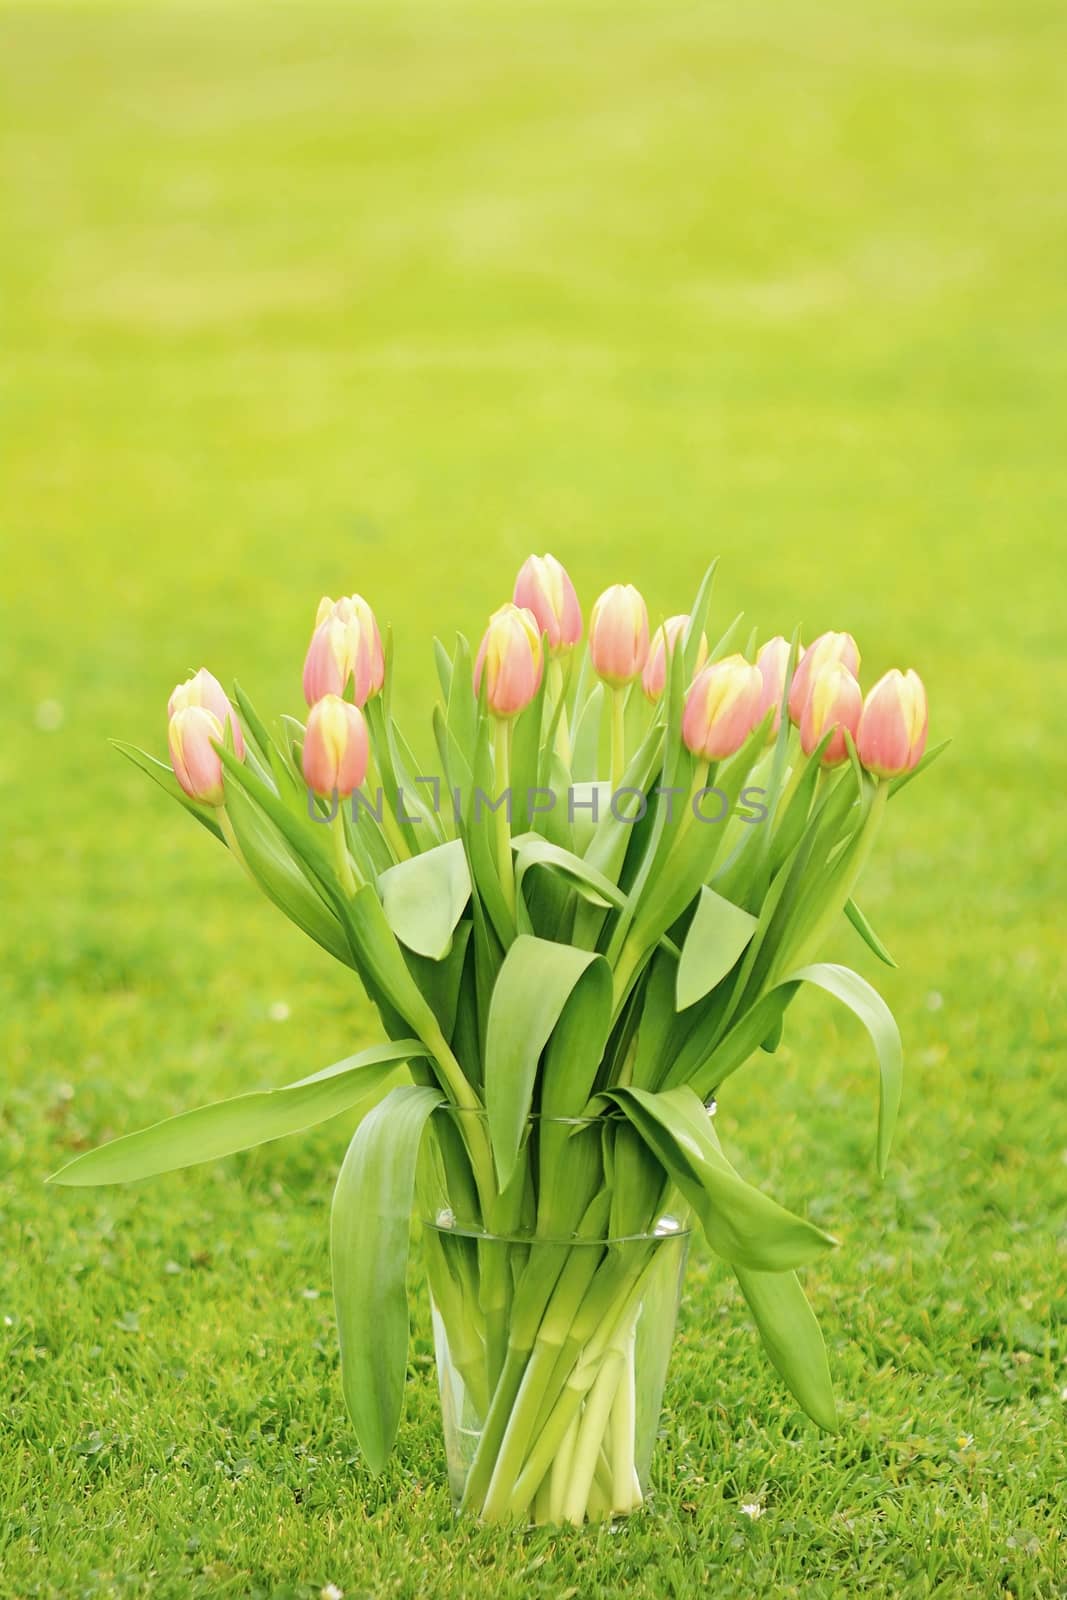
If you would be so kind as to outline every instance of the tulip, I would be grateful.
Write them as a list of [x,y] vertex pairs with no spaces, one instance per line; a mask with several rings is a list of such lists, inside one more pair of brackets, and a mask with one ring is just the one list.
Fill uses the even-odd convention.
[[910,669],[905,673],[892,668],[870,690],[863,705],[857,736],[857,749],[862,765],[879,777],[887,778],[897,776],[913,769],[922,757],[926,743],[928,724],[928,709],[925,689],[917,673]]
[[477,653],[474,672],[475,693],[480,694],[485,673],[487,707],[498,717],[509,718],[521,712],[533,699],[540,685],[543,667],[541,635],[537,620],[532,611],[509,602],[497,610],[492,616]]
[[[672,656],[690,620],[688,615],[683,614],[669,617],[655,633],[651,640],[648,655],[642,675],[642,687],[647,698],[654,703],[660,698],[665,688],[668,656]],[[702,632],[696,664],[697,672],[704,666],[708,652],[707,637]]]
[[839,662],[831,662],[820,669],[812,678],[800,724],[800,742],[805,755],[810,756],[827,733],[832,729],[832,735],[821,757],[823,767],[834,767],[848,758],[845,731],[855,740],[863,702],[860,686],[851,672]]
[[768,735],[769,740],[778,732],[781,720],[781,706],[791,647],[789,642],[783,636],[775,636],[763,644],[758,653],[756,664],[760,672],[763,686],[760,704],[760,719],[773,708],[774,716]]
[[352,660],[354,700],[359,707],[379,693],[384,683],[385,669],[384,651],[377,621],[372,608],[358,593],[337,602],[337,609],[344,618],[349,632]]
[[361,595],[355,594],[335,601],[326,596],[320,601],[314,630],[305,661],[303,683],[305,698],[310,707],[327,694],[343,696],[351,678],[355,703],[360,707],[380,691],[384,680],[384,653],[379,629],[372,609]]
[[224,736],[223,725],[213,711],[200,704],[189,704],[179,707],[171,717],[168,726],[168,746],[173,770],[182,790],[193,799],[213,807],[222,806],[224,798],[222,762],[213,742],[222,743]]
[[719,760],[735,753],[745,742],[760,720],[759,709],[763,693],[763,681],[759,669],[737,653],[705,667],[697,676],[686,698],[681,734],[688,749],[708,762]]
[[168,719],[172,719],[181,711],[190,707],[201,707],[211,712],[222,728],[228,720],[231,728],[235,753],[240,760],[244,759],[245,747],[242,729],[232,706],[220,682],[204,667],[184,682],[175,687],[168,701]]
[[542,557],[530,556],[521,568],[516,581],[513,597],[514,604],[531,611],[542,634],[547,636],[549,649],[553,656],[565,654],[581,639],[583,630],[581,610],[573,583],[562,564],[549,553]]
[[628,685],[641,674],[649,653],[649,630],[647,608],[643,598],[633,585],[614,585],[599,596],[592,609],[589,632],[589,652],[595,671],[610,687],[618,689]]
[[329,796],[335,793],[345,798],[361,785],[366,775],[369,758],[369,743],[365,720],[359,708],[334,694],[328,694],[316,702],[309,712],[302,752],[302,770],[308,786],[319,796]]
[[860,654],[854,638],[846,632],[828,632],[819,636],[803,653],[797,665],[790,688],[788,710],[790,721],[799,726],[812,679],[821,668],[837,661],[858,677],[860,662]]

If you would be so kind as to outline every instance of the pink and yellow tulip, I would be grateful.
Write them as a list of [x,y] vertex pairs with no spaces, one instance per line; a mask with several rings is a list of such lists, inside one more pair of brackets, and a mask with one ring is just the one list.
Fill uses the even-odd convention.
[[914,670],[891,669],[870,690],[863,705],[857,736],[857,748],[860,760],[869,771],[883,778],[898,776],[913,769],[921,759],[925,749],[928,726],[928,711],[926,693],[922,681]]
[[612,586],[599,596],[593,607],[589,631],[589,652],[593,667],[604,682],[616,690],[632,683],[643,671],[649,652],[649,627],[647,609],[644,599],[633,585],[617,585]]
[[532,613],[542,634],[547,637],[550,654],[555,656],[565,654],[581,639],[583,629],[582,614],[574,586],[565,568],[553,555],[547,553],[541,557],[530,555],[517,576],[513,597],[514,604]]
[[781,719],[781,707],[790,652],[790,643],[782,636],[775,636],[764,643],[758,652],[756,664],[761,674],[762,688],[760,703],[760,719],[773,708],[774,716],[767,738],[772,739],[779,730]]
[[359,708],[335,694],[328,694],[316,702],[308,716],[302,753],[302,769],[305,780],[314,793],[321,796],[348,796],[364,782],[369,760],[369,742],[365,720]]
[[541,631],[533,611],[509,602],[497,610],[491,618],[477,654],[474,671],[475,692],[480,694],[484,674],[488,709],[497,717],[510,718],[522,711],[533,699],[540,685],[543,669]]
[[[679,614],[669,618],[657,629],[650,642],[647,659],[642,674],[642,685],[645,696],[652,702],[658,701],[664,692],[666,681],[668,659],[673,655],[690,620],[688,614]],[[706,662],[708,651],[707,636],[702,633],[696,663],[696,672],[700,671]]]
[[858,647],[853,637],[848,632],[826,632],[816,638],[800,657],[791,683],[788,705],[788,712],[791,722],[799,726],[812,680],[820,669],[832,663],[839,663],[847,668],[854,677],[858,677],[861,659]]
[[805,755],[810,756],[831,728],[832,735],[820,758],[822,767],[834,767],[847,759],[846,732],[855,740],[863,703],[862,692],[856,679],[847,667],[838,662],[831,662],[823,667],[812,677],[800,724],[800,742]]
[[213,807],[222,806],[224,798],[223,767],[215,743],[222,743],[224,736],[223,725],[211,710],[200,704],[189,704],[178,708],[170,719],[168,727],[168,743],[171,762],[176,777],[183,791],[193,799]]
[[683,740],[690,751],[708,762],[720,760],[733,754],[742,746],[760,720],[759,709],[763,692],[763,682],[759,669],[738,653],[705,667],[697,676],[686,698],[682,726]]
[[328,694],[343,696],[351,679],[355,703],[360,706],[379,692],[384,681],[384,654],[379,628],[372,609],[362,596],[354,594],[335,601],[325,596],[319,604],[315,627],[304,664],[303,689],[309,707]]
[[234,749],[238,759],[244,760],[245,748],[243,733],[235,711],[220,682],[205,668],[201,668],[187,680],[174,688],[168,701],[168,719],[172,719],[181,711],[190,707],[201,707],[211,712],[222,728],[228,720],[232,733]]

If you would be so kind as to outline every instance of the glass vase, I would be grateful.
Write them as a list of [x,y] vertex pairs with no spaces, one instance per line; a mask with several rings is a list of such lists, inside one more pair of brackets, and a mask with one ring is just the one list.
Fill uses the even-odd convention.
[[527,1524],[583,1524],[628,1516],[644,1506],[688,1245],[688,1229],[672,1214],[655,1214],[646,1230],[615,1237],[547,1233],[535,1223],[495,1234],[456,1212],[441,1172],[421,1211],[450,1491],[457,1510],[485,1521],[513,1520]]

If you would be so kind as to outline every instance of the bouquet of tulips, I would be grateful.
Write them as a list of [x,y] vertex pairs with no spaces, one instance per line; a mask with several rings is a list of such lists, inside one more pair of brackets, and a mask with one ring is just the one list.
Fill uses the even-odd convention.
[[436,761],[417,758],[391,714],[391,647],[361,596],[322,601],[304,667],[307,718],[264,723],[239,685],[232,701],[206,669],[175,689],[169,704],[170,765],[120,746],[225,845],[272,902],[359,978],[380,1017],[384,1041],[283,1088],[260,1090],[180,1115],[80,1156],[56,1176],[71,1186],[126,1181],[214,1159],[355,1110],[360,1116],[339,1172],[332,1208],[332,1262],[344,1395],[366,1462],[377,1471],[391,1449],[400,1418],[408,1333],[405,1281],[411,1218],[418,1215],[431,1293],[450,1478],[457,1504],[481,1518],[574,1523],[633,1512],[645,1494],[687,1234],[694,1223],[736,1275],[770,1359],[804,1411],[824,1429],[836,1424],[824,1342],[795,1272],[835,1240],[748,1183],[724,1155],[713,1120],[718,1092],[753,1055],[777,1050],[789,1002],[809,983],[849,1006],[871,1033],[881,1073],[876,1157],[884,1170],[901,1090],[900,1036],[885,1004],[858,974],[815,957],[844,916],[879,958],[891,961],[853,897],[888,801],[938,752],[925,754],[928,708],[918,675],[892,670],[862,697],[857,644],[846,632],[757,643],[737,619],[709,646],[710,569],[690,610],[651,630],[644,600],[632,586],[612,586],[593,605],[585,644],[582,611],[566,570],[550,555],[529,558],[473,656],[466,640],[434,648],[440,697],[432,715]]

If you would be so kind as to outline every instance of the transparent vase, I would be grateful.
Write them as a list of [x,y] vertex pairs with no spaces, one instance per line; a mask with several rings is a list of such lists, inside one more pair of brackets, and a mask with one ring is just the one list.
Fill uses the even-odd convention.
[[527,1524],[580,1524],[629,1516],[645,1504],[688,1244],[688,1230],[673,1214],[654,1214],[645,1230],[616,1237],[547,1234],[535,1224],[496,1234],[462,1218],[439,1175],[422,1218],[449,1482],[455,1508],[485,1521],[512,1520]]

